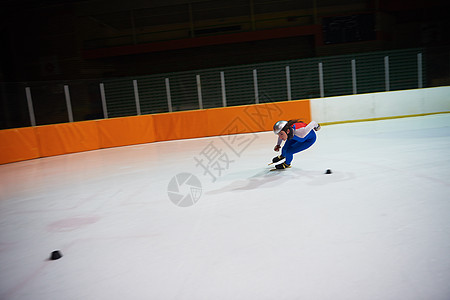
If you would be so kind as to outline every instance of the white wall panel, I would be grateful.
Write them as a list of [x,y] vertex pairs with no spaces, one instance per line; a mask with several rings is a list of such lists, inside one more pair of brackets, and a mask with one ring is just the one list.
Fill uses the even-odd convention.
[[438,87],[433,88],[397,91],[334,97],[311,99],[311,111],[312,119],[322,123],[333,122],[352,121],[379,118],[414,115],[421,114],[443,112],[450,112],[450,87]]

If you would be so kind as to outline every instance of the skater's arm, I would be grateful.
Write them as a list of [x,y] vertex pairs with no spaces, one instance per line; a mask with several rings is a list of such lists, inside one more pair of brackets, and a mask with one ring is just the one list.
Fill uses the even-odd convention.
[[294,134],[299,137],[302,138],[306,137],[306,135],[308,135],[310,131],[319,126],[317,122],[313,121],[311,121],[307,126],[300,128],[299,128],[294,131]]
[[274,147],[274,151],[278,152],[280,150],[281,146],[282,139],[279,137],[278,136],[278,140],[276,146]]

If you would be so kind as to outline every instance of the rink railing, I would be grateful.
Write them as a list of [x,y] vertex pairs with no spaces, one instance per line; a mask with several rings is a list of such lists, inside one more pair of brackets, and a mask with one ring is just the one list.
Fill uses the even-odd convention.
[[4,102],[3,109],[0,113],[0,128],[13,128],[121,117],[233,106],[317,98],[411,89],[426,87],[429,82],[430,76],[426,49],[403,49],[397,50],[334,56],[309,58],[179,72],[119,78],[21,83],[0,83],[0,98]]
[[[309,98],[346,95],[414,88],[423,88],[423,65],[422,52],[415,54],[410,53],[404,57],[386,55],[379,58],[375,68],[372,62],[363,69],[367,61],[373,60],[373,57],[345,58],[341,56],[336,61],[328,59],[303,60],[303,65],[293,61],[282,63],[241,67],[226,68],[222,71],[216,70],[171,74],[166,77],[150,76],[134,79],[114,79],[99,83],[103,119],[151,113],[169,112],[253,104]],[[34,112],[32,93],[30,87],[25,87],[31,126],[38,126]],[[68,122],[74,122],[69,85],[63,85]],[[146,99],[146,92],[151,94],[152,104]],[[298,91],[299,87],[308,93]],[[308,76],[299,75],[304,71]],[[396,65],[391,65],[394,58]]]
[[230,136],[230,142],[239,139],[231,137],[236,134],[269,131],[277,120],[299,118],[306,122],[314,120],[324,125],[338,123],[424,115],[438,113],[450,113],[450,87],[441,87],[345,96],[256,104],[250,105],[177,112],[136,116],[58,124],[12,129],[0,130],[0,163],[7,163],[36,158],[114,147],[181,139],[215,136]]

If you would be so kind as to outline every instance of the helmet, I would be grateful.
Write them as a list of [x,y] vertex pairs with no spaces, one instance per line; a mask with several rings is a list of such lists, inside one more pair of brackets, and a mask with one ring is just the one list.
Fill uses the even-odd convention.
[[288,122],[286,121],[281,120],[281,121],[276,122],[273,127],[273,130],[276,135],[281,131]]

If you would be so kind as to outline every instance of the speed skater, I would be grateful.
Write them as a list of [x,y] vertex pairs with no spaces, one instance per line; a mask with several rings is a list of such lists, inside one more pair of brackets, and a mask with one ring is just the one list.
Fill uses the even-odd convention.
[[297,119],[286,121],[277,121],[273,127],[274,134],[278,135],[278,140],[274,150],[278,152],[280,150],[282,141],[285,142],[280,155],[273,158],[271,163],[277,163],[284,159],[285,161],[275,166],[276,169],[282,169],[289,168],[293,159],[294,154],[305,150],[312,146],[316,140],[316,136],[315,131],[320,130],[320,126],[317,122],[313,121],[307,124]]

